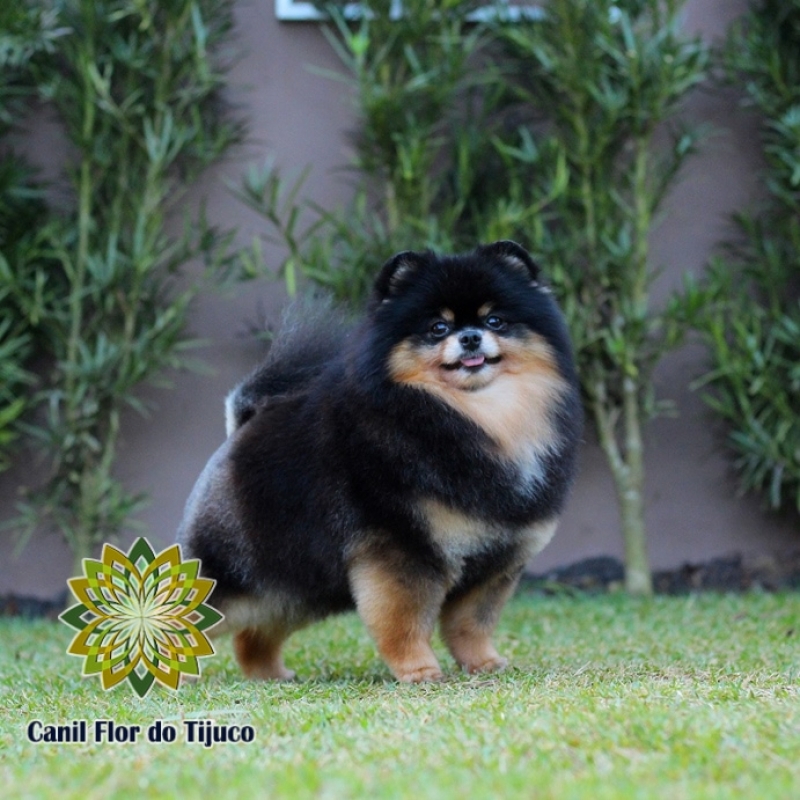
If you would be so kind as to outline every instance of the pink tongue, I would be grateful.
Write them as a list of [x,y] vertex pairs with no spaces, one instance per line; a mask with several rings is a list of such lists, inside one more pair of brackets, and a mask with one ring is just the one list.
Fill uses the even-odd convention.
[[462,366],[469,367],[479,366],[484,363],[486,357],[482,356],[478,356],[466,358],[462,358],[461,361]]

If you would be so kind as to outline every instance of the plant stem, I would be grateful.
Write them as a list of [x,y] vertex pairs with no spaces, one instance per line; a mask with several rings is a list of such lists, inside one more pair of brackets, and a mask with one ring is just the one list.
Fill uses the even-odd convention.
[[634,278],[632,286],[632,296],[634,313],[642,319],[646,316],[649,245],[649,235],[651,224],[650,199],[647,182],[649,147],[649,135],[645,134],[637,137],[634,171],[634,253]]
[[646,534],[644,514],[644,455],[637,383],[632,378],[626,378],[623,383],[623,418],[625,442],[625,456],[626,470],[625,479],[618,488],[622,528],[626,558],[625,588],[632,594],[651,595],[653,591],[651,573],[646,545]]
[[637,387],[635,381],[627,378],[623,384],[623,415],[624,449],[620,447],[617,437],[617,421],[612,402],[608,398],[605,384],[601,378],[593,386],[592,410],[602,448],[610,466],[617,495],[625,555],[625,585],[628,592],[638,595],[652,595],[652,581],[646,545],[646,533],[644,513],[644,452],[642,439]]
[[[83,447],[73,432],[80,430],[81,402],[83,394],[80,390],[80,378],[78,369],[80,344],[83,337],[83,330],[90,238],[92,223],[92,193],[93,185],[90,161],[86,154],[94,135],[95,119],[95,92],[91,81],[84,72],[84,95],[81,140],[82,153],[79,173],[77,229],[78,235],[74,266],[70,276],[68,309],[70,322],[64,373],[66,407],[64,424],[71,440],[73,449]],[[88,528],[87,516],[76,512],[73,525],[65,526],[65,535],[70,538],[76,564],[80,564],[82,559],[91,555],[92,532]],[[84,68],[94,65],[93,43],[89,41],[86,46]],[[85,505],[80,479],[75,488],[79,496],[72,499],[80,509]]]

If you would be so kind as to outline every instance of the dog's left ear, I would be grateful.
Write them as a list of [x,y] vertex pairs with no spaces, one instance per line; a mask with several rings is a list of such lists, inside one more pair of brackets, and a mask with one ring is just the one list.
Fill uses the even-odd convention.
[[376,299],[380,302],[390,299],[398,294],[413,280],[414,276],[426,262],[426,254],[412,251],[404,251],[394,256],[385,263],[377,277],[374,286]]
[[534,283],[538,283],[540,269],[525,249],[514,241],[502,240],[487,245],[483,245],[477,248],[476,253],[482,256],[499,260],[509,267],[518,271]]

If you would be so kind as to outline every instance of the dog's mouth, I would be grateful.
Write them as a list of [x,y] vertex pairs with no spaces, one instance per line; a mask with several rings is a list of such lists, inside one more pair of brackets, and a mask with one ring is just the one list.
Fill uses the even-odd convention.
[[484,368],[485,366],[497,364],[501,359],[500,355],[493,357],[488,357],[482,354],[475,354],[461,357],[457,362],[442,365],[443,368],[451,371],[460,369],[464,369],[469,372],[476,372]]

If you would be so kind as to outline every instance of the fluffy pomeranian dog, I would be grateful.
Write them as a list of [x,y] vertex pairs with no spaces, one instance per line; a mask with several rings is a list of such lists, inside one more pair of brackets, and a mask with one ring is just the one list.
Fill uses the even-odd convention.
[[327,615],[355,608],[376,642],[380,654],[398,681],[417,682],[441,679],[442,671],[430,644],[436,623],[453,658],[468,673],[496,671],[507,664],[492,644],[492,634],[528,560],[551,540],[573,477],[582,417],[576,373],[564,320],[529,254],[514,242],[501,241],[457,257],[405,251],[390,259],[378,276],[365,320],[351,327],[332,314],[310,319],[277,339],[265,363],[234,390],[227,400],[228,438],[210,460],[190,496],[178,536],[186,555],[201,559],[203,575],[217,581],[210,603],[225,614],[225,627],[234,633],[234,652],[245,675],[258,679],[287,679],[294,676],[284,665],[280,649],[290,633]]

